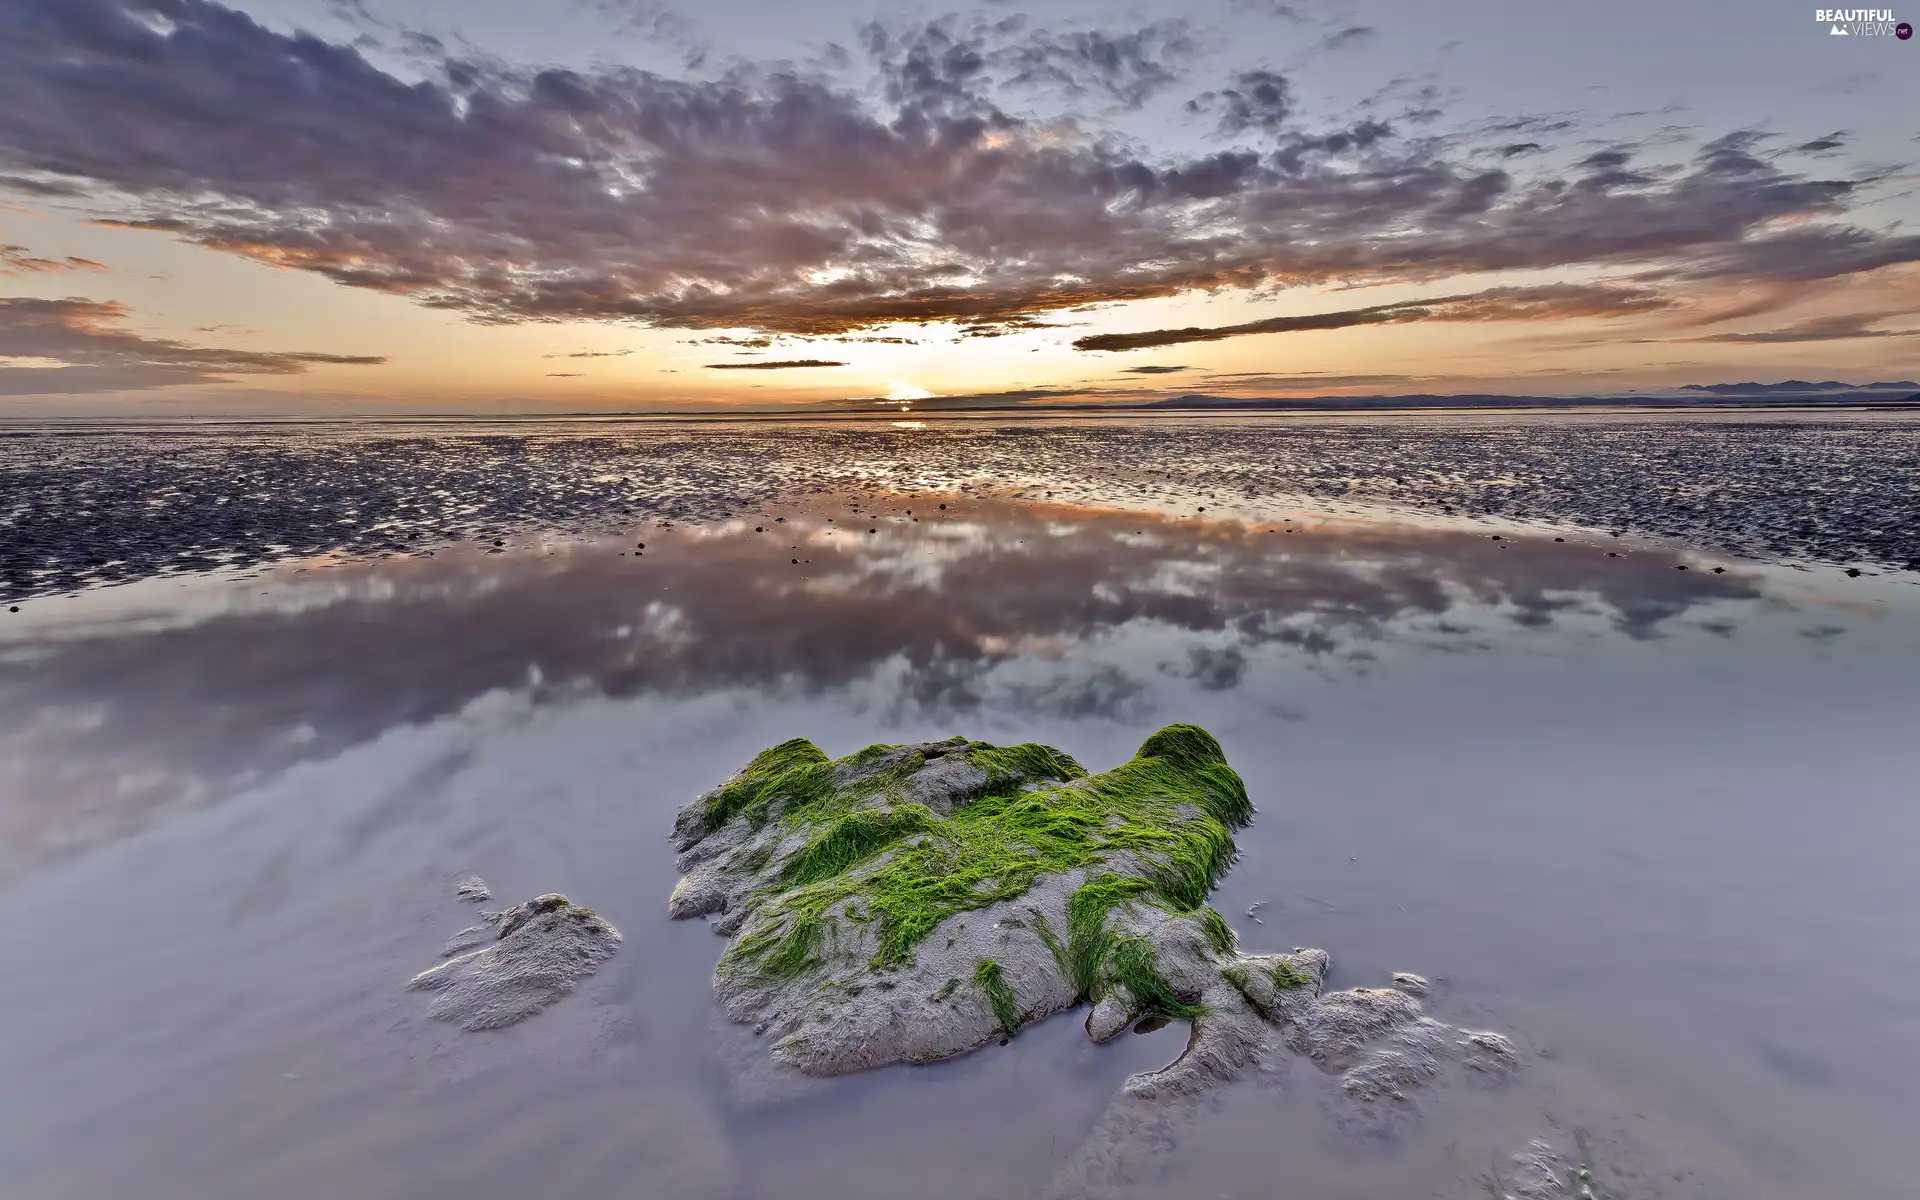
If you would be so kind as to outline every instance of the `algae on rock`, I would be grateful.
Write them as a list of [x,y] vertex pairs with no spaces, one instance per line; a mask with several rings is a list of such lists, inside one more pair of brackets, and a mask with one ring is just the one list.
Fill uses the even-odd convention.
[[731,941],[715,973],[715,989],[729,1016],[769,1040],[773,1061],[807,1073],[831,1075],[900,1061],[931,1061],[963,1053],[1062,1010],[1088,1002],[1087,1033],[1104,1041],[1148,1017],[1188,1019],[1194,1032],[1174,1065],[1127,1081],[1136,1097],[1189,1092],[1236,1073],[1280,1041],[1340,1072],[1365,1067],[1350,1094],[1394,1094],[1441,1052],[1468,1046],[1401,992],[1320,994],[1328,957],[1319,949],[1244,955],[1230,926],[1205,900],[1236,854],[1234,832],[1253,817],[1246,789],[1210,733],[1191,725],[1171,725],[1150,736],[1131,760],[1096,776],[1059,750],[1033,743],[1004,747],[962,739],[876,747],[833,761],[805,738],[774,746],[678,814],[674,832],[682,876],[668,904],[673,917],[707,916]]

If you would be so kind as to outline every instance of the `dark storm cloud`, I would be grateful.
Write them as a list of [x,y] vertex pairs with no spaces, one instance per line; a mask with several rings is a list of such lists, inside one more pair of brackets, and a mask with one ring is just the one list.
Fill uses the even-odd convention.
[[1883,320],[1912,315],[1905,313],[1883,312],[1841,315],[1810,319],[1777,329],[1752,332],[1731,332],[1677,339],[1673,340],[1691,343],[1763,344],[1786,344],[1858,339],[1920,336],[1920,330],[1889,330],[1872,328]]
[[1650,290],[1594,285],[1555,284],[1542,286],[1498,288],[1470,294],[1394,303],[1320,313],[1277,317],[1229,326],[1157,330],[1085,336],[1073,342],[1076,349],[1090,351],[1120,351],[1217,340],[1247,335],[1312,331],[1426,320],[1457,322],[1507,320],[1521,321],[1578,317],[1611,317],[1656,311],[1670,302]]
[[417,82],[378,69],[354,47],[271,30],[211,0],[9,0],[0,6],[0,171],[93,195],[102,218],[492,322],[602,318],[676,327],[823,335],[894,321],[989,325],[1082,306],[1211,289],[1437,280],[1454,273],[1632,264],[1649,280],[1819,279],[1920,258],[1920,243],[1844,224],[1862,180],[1812,178],[1764,160],[1750,131],[1711,141],[1692,162],[1517,175],[1470,166],[1475,154],[1571,127],[1564,117],[1528,117],[1477,127],[1472,138],[1398,137],[1385,119],[1314,128],[1298,123],[1288,80],[1270,71],[1244,72],[1205,101],[1233,145],[1188,155],[1161,154],[999,106],[993,91],[1023,79],[1133,103],[1184,71],[1184,32],[1166,22],[1128,33],[1034,34],[1018,19],[868,31],[886,99],[822,75],[745,64],[693,81],[610,65],[583,71],[525,69],[422,47]]
[[[0,296],[0,395],[66,394],[139,389],[217,381],[233,375],[292,375],[316,364],[374,365],[386,362],[384,358],[300,352],[263,352],[201,347],[169,339],[148,338],[117,327],[130,314],[122,304],[73,298],[56,300]],[[8,366],[9,359],[53,359],[58,365]]]
[[707,364],[707,369],[716,370],[775,370],[799,368],[826,368],[848,366],[845,362],[811,359],[794,360]]
[[1513,158],[1545,152],[1545,148],[1540,142],[1525,142],[1508,144],[1499,148],[1498,152],[1502,158]]

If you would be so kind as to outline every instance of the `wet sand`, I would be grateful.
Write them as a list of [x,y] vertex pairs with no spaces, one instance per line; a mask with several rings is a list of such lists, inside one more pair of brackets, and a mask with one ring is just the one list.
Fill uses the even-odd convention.
[[850,486],[893,492],[962,487],[1193,513],[1301,502],[1321,511],[1356,501],[1425,516],[1502,519],[1648,534],[1737,555],[1920,570],[1920,413],[1705,413],[1661,415],[1595,412],[1311,417],[1245,415],[1134,420],[1032,416],[1016,420],[918,417],[896,421],[590,420],[171,425],[142,429],[97,425],[0,427],[0,598],[10,602],[89,585],[332,553],[409,554],[459,540],[483,544],[527,531],[614,531],[645,518],[706,520]]
[[[1510,1083],[1438,1087],[1383,1126],[1356,1126],[1308,1061],[1212,1096],[1201,1117],[1110,1147],[1092,1195],[1483,1196],[1532,1138],[1588,1150],[1603,1197],[1900,1197],[1910,1185],[1904,1133],[1920,1115],[1920,942],[1910,895],[1920,576],[1763,562],[1571,523],[1484,521],[1362,501],[1162,495],[1096,480],[1107,496],[914,491],[814,492],[699,520],[650,518],[593,538],[532,512],[515,533],[384,558],[306,557],[30,599],[0,632],[0,1192],[25,1196],[956,1196],[1043,1194],[1076,1159],[1124,1077],[1179,1054],[1181,1026],[1095,1047],[1066,1014],[958,1061],[830,1080],[796,1103],[749,1104],[732,1090],[709,979],[723,940],[665,917],[673,811],[769,743],[804,734],[829,752],[951,735],[1051,742],[1089,763],[1119,762],[1160,723],[1190,719],[1216,732],[1260,809],[1215,900],[1251,949],[1326,946],[1337,986],[1381,985],[1394,970],[1427,975],[1440,1020],[1510,1032],[1529,1060]],[[450,888],[475,872],[506,902],[560,890],[619,926],[625,945],[570,997],[508,1029],[468,1032],[432,1019],[406,984],[474,914]]]

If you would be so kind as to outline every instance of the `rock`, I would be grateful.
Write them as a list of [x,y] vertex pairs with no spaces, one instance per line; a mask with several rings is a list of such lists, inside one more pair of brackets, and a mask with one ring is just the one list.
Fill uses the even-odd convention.
[[474,874],[454,884],[453,892],[456,898],[466,902],[477,903],[490,899],[493,893],[483,879]]
[[495,929],[493,944],[421,972],[410,981],[407,989],[437,991],[428,1015],[473,1030],[497,1028],[518,1022],[557,1002],[613,955],[622,941],[621,933],[591,910],[574,904],[556,892],[486,916]]
[[903,746],[878,745],[834,761],[804,738],[780,744],[680,811],[673,830],[682,875],[667,904],[673,918],[705,916],[730,940],[713,982],[728,1019],[753,1028],[772,1063],[804,1074],[833,1075],[894,1063],[942,1060],[1015,1034],[1026,1024],[1087,1003],[1087,1035],[1104,1042],[1147,1020],[1189,1020],[1188,1046],[1174,1064],[1127,1080],[1126,1093],[1140,1099],[1193,1095],[1285,1046],[1339,1075],[1357,1099],[1397,1098],[1438,1073],[1443,1060],[1504,1063],[1500,1048],[1426,1017],[1414,996],[1391,988],[1322,993],[1328,954],[1304,947],[1277,954],[1244,954],[1229,924],[1204,900],[1236,855],[1233,833],[1254,815],[1243,784],[1210,734],[1192,725],[1173,725],[1149,737],[1131,761],[1095,777],[1059,750],[1035,744],[1002,747],[960,738]]
[[1392,978],[1392,987],[1414,996],[1426,996],[1430,990],[1430,982],[1420,975],[1406,972],[1396,972]]
[[1583,1182],[1590,1176],[1585,1167],[1573,1168],[1568,1166],[1550,1143],[1536,1138],[1524,1151],[1511,1157],[1510,1176],[1497,1173],[1486,1181],[1489,1193],[1503,1200],[1550,1200],[1555,1197],[1581,1195],[1591,1200],[1593,1193]]
[[487,926],[468,926],[451,937],[441,951],[441,957],[449,958],[484,945],[496,936],[493,930]]

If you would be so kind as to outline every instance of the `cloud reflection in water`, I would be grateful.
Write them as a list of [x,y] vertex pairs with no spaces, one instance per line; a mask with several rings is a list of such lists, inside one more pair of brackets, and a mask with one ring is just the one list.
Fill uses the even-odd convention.
[[[235,582],[229,602],[209,613],[142,612],[8,649],[0,670],[5,804],[0,827],[17,848],[91,843],[148,823],[159,809],[214,800],[300,762],[337,754],[392,727],[444,718],[495,690],[520,691],[539,704],[579,695],[686,697],[731,689],[817,696],[884,679],[893,709],[935,717],[1016,713],[1066,719],[1144,717],[1153,691],[1176,679],[1209,693],[1248,687],[1288,657],[1324,664],[1370,656],[1365,646],[1409,641],[1444,650],[1486,645],[1503,630],[1546,629],[1575,614],[1641,640],[1697,605],[1759,596],[1751,578],[1678,570],[1675,553],[1642,548],[1615,559],[1594,546],[1409,525],[1248,526],[1126,511],[968,499],[922,521],[876,518],[849,523],[843,501],[825,501],[757,534],[751,521],[647,531],[644,556],[622,554],[632,543],[578,543],[537,551],[375,561],[304,573],[282,567],[260,584]],[[1119,643],[1145,631],[1165,653],[1156,667]]]

